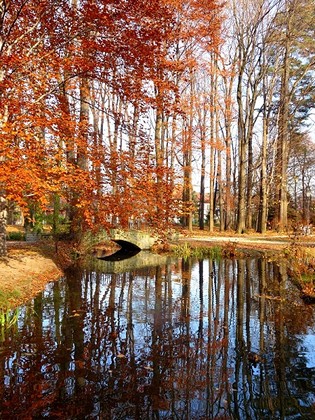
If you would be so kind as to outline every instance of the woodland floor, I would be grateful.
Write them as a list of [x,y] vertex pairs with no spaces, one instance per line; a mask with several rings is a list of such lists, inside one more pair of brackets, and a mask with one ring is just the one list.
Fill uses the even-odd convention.
[[[62,267],[65,267],[69,261],[67,258],[67,250],[59,249],[59,255],[56,255],[53,244],[46,241],[37,243],[19,242],[8,242],[8,254],[6,258],[0,259],[0,309],[5,309],[15,307],[33,297],[44,288],[46,284],[50,281],[56,280],[62,276]],[[271,232],[266,235],[255,234],[237,235],[232,233],[223,235],[218,232],[210,235],[209,232],[196,230],[192,232],[182,231],[179,238],[180,243],[188,243],[192,246],[200,246],[204,247],[215,246],[231,246],[237,249],[241,249],[257,251],[271,250],[272,251],[280,251],[294,242],[309,248],[315,246],[315,235],[296,237],[276,234]]]

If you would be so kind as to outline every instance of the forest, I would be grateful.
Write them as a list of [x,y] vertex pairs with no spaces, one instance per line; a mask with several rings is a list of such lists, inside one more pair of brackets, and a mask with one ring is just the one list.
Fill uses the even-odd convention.
[[315,0],[150,0],[0,0],[0,13],[0,237],[4,238],[8,215],[13,220],[17,209],[22,211],[30,229],[47,220],[56,234],[66,227],[78,237],[87,229],[148,226],[157,231],[165,231],[177,224],[190,230],[196,225],[203,229],[233,230],[241,234],[252,230],[263,233],[270,229],[284,231],[313,223],[315,216],[313,202],[314,190],[315,146],[311,123],[314,117],[315,15]]

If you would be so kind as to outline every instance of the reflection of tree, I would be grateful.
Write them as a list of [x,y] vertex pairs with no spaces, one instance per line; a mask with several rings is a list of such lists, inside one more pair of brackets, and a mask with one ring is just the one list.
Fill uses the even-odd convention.
[[229,378],[228,358],[229,342],[229,324],[230,302],[230,280],[229,271],[231,264],[230,260],[226,260],[221,263],[222,273],[220,269],[220,273],[223,277],[224,281],[224,299],[223,322],[222,328],[223,330],[223,334],[222,339],[223,343],[222,350],[222,373],[219,381],[223,399],[225,395],[228,396],[230,391],[228,378]]
[[276,272],[278,280],[278,284],[277,293],[278,291],[279,302],[276,307],[275,318],[275,355],[274,359],[276,376],[278,409],[279,418],[283,419],[285,417],[285,413],[286,409],[285,404],[286,384],[285,377],[285,366],[286,362],[285,357],[285,337],[283,311],[284,287],[285,287],[286,275],[285,268],[283,264],[279,265],[281,266],[276,266]]
[[[274,278],[277,301],[275,305],[274,324],[275,328],[274,332],[275,336],[274,347],[274,358],[276,393],[274,396],[274,410],[279,418],[285,418],[289,415],[301,416],[308,412],[308,406],[310,399],[309,391],[314,389],[314,376],[305,371],[305,360],[297,353],[299,352],[298,339],[293,336],[288,334],[288,326],[286,320],[294,318],[294,322],[300,323],[299,315],[295,314],[288,315],[287,294],[287,271],[285,261],[273,267],[275,274]],[[314,401],[314,395],[312,390],[311,397]],[[300,389],[296,395],[296,388]]]
[[152,354],[153,368],[152,379],[150,389],[150,396],[152,404],[152,409],[155,417],[158,418],[158,414],[160,406],[162,378],[161,372],[162,372],[164,367],[162,363],[163,349],[163,316],[162,309],[163,311],[162,298],[162,282],[161,267],[156,267],[155,284],[155,289],[154,312],[154,321],[152,335]]
[[241,381],[242,379],[242,371],[241,373],[242,362],[244,355],[244,347],[245,349],[244,340],[244,290],[245,268],[245,261],[242,259],[238,261],[237,268],[237,303],[235,345],[236,358],[235,363],[235,381],[233,385],[233,400],[235,413],[237,418],[241,418],[241,410],[240,403],[243,399],[241,395],[243,388]]

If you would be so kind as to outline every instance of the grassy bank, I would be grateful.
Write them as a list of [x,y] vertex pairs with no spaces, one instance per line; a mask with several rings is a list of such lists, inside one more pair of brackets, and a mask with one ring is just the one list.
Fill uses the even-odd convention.
[[42,290],[49,281],[57,280],[62,275],[62,271],[56,262],[57,258],[54,253],[52,244],[45,243],[31,244],[24,242],[8,243],[8,253],[7,257],[0,259],[0,309],[2,314],[9,309],[13,308],[25,302],[33,297]]
[[284,250],[284,256],[288,262],[288,269],[290,277],[301,291],[301,295],[305,302],[310,303],[315,303],[315,248],[307,247],[302,247],[293,245]]

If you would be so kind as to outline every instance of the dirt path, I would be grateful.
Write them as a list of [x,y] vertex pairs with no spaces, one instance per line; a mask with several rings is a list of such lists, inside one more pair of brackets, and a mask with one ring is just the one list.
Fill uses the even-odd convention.
[[261,250],[281,250],[295,243],[305,247],[315,247],[315,235],[301,236],[294,238],[288,235],[275,235],[277,234],[263,235],[256,234],[248,235],[235,235],[237,234],[229,235],[221,235],[217,233],[210,236],[210,235],[204,232],[186,232],[178,238],[180,243],[184,243],[186,242],[194,246],[213,246],[217,245],[224,246],[234,246],[241,249],[241,248]]

